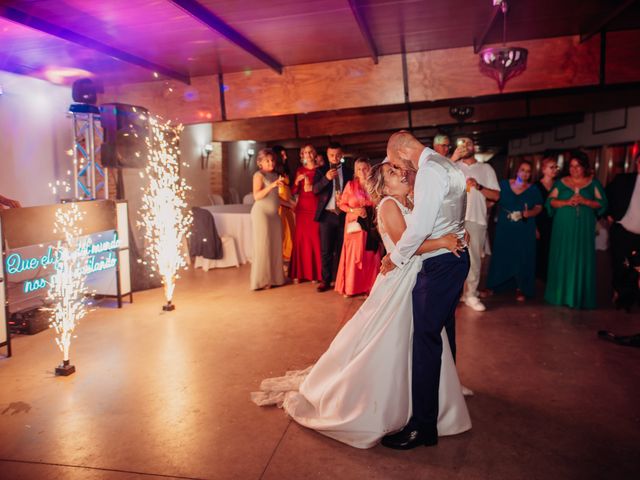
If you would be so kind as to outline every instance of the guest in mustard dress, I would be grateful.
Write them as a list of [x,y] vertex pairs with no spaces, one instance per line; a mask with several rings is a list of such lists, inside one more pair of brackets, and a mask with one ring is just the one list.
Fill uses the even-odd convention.
[[295,217],[294,210],[295,206],[290,187],[289,168],[287,164],[287,156],[286,151],[282,146],[276,145],[272,149],[276,156],[276,166],[275,171],[283,179],[283,183],[279,188],[279,195],[281,203],[279,210],[279,214],[282,222],[283,256],[283,260],[286,265],[290,261],[293,247],[293,239],[295,228]]

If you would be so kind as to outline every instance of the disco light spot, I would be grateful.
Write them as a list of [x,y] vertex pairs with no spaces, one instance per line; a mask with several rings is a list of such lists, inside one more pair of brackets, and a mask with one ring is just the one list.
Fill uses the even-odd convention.
[[193,89],[189,89],[185,91],[184,96],[185,101],[191,102],[194,101],[198,100],[199,96],[199,92],[197,90]]

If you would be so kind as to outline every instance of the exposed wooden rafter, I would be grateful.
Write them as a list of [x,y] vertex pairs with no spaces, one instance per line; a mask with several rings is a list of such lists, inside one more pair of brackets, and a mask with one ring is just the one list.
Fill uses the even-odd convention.
[[378,64],[378,51],[373,38],[372,34],[356,0],[349,0],[349,4],[355,19],[369,51],[369,53],[375,64]]
[[594,25],[586,31],[580,35],[580,43],[585,42],[598,33],[604,30],[609,23],[618,17],[631,6],[637,2],[637,0],[626,0],[617,7],[613,9],[606,15],[597,19]]
[[490,19],[482,34],[478,40],[474,39],[473,43],[474,45],[474,53],[479,53],[486,41],[487,37],[497,18],[501,10],[500,6],[493,7],[493,11]]
[[174,4],[205,25],[215,31],[234,44],[262,62],[267,65],[279,74],[283,73],[283,65],[247,38],[227,24],[219,17],[195,0],[169,0]]

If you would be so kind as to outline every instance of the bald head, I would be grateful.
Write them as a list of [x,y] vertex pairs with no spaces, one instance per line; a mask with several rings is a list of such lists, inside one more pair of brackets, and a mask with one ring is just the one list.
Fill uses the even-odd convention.
[[407,163],[410,163],[414,169],[418,168],[420,156],[424,148],[420,141],[415,138],[412,134],[403,130],[392,134],[388,141],[387,148],[387,155],[391,163],[396,167],[406,169]]

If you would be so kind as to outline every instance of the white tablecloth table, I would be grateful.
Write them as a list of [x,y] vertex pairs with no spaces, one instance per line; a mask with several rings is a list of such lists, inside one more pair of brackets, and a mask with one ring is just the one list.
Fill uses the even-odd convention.
[[251,261],[253,250],[252,223],[250,213],[252,205],[234,204],[227,205],[207,206],[201,207],[210,212],[214,218],[219,237],[229,236],[234,239],[239,262],[243,264]]

